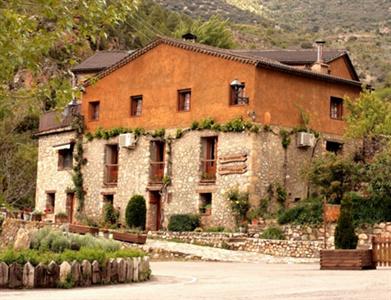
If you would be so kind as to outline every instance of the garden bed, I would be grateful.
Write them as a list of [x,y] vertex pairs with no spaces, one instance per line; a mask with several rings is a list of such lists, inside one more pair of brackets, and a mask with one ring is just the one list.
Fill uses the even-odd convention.
[[344,249],[340,249],[336,250],[321,250],[320,255],[320,270],[355,270],[372,269],[376,269],[376,265],[373,260],[372,255],[372,250]]

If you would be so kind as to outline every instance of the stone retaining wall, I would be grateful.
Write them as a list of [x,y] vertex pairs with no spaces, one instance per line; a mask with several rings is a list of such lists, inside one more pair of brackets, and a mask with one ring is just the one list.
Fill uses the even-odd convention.
[[[148,238],[180,242],[222,248],[255,252],[277,256],[283,256],[307,258],[312,258],[319,257],[319,251],[324,248],[324,227],[313,227],[301,225],[285,225],[281,227],[286,237],[286,240],[269,240],[260,238],[262,231],[268,227],[266,226],[258,231],[253,231],[249,233],[202,232],[167,232],[163,231],[157,232],[148,232]],[[373,236],[384,237],[391,237],[391,222],[378,224],[362,226],[356,229],[359,239],[358,248],[365,249],[371,248],[371,239]],[[334,249],[334,238],[335,224],[329,224],[326,229],[326,233],[327,249]]]
[[170,241],[183,242],[199,245],[215,247],[228,249],[255,252],[277,256],[305,258],[315,258],[319,257],[319,252],[323,247],[323,243],[318,241],[299,241],[277,240],[270,240],[250,237],[246,234],[238,233],[205,233],[183,232],[150,232],[148,237],[154,239],[161,239]]
[[65,228],[68,226],[65,224],[58,224],[41,222],[29,221],[25,221],[18,219],[6,218],[3,223],[2,228],[0,232],[0,248],[5,248],[9,246],[13,246],[14,245],[20,229],[23,229],[30,234],[35,231],[44,227],[49,226],[53,228]]
[[47,266],[41,263],[34,267],[29,261],[24,265],[17,263],[12,263],[8,265],[4,262],[0,262],[0,288],[9,288],[13,289],[24,288],[58,288],[83,287],[95,285],[136,282],[149,280],[151,273],[149,263],[149,256],[144,257],[126,258],[120,258],[112,259],[101,266],[97,260],[91,262],[84,260],[80,263],[76,261],[70,262],[65,261],[59,265],[53,261]]

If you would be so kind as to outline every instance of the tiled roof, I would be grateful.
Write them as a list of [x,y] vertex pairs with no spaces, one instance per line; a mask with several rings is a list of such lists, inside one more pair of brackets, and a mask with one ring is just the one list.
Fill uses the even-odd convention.
[[[315,62],[317,58],[317,49],[303,50],[253,50],[241,49],[239,50],[231,50],[232,53],[255,57],[256,58],[266,58],[274,60],[284,64],[293,65],[311,64]],[[347,53],[345,50],[337,50],[323,50],[323,57],[326,63],[331,61]]]
[[84,83],[85,87],[89,85],[97,79],[101,79],[111,73],[125,65],[129,62],[133,60],[159,45],[164,44],[195,52],[214,56],[229,60],[235,61],[246,64],[251,64],[258,67],[271,69],[304,77],[308,77],[331,82],[336,82],[358,86],[362,86],[359,81],[346,79],[326,74],[319,73],[312,71],[303,69],[299,69],[293,66],[288,65],[271,58],[250,55],[244,51],[244,52],[218,48],[200,44],[165,37],[163,38],[159,38],[142,48],[131,53],[113,65],[99,72],[93,79],[88,80]]
[[104,70],[104,69],[113,65],[125,57],[129,55],[129,54],[134,51],[117,50],[113,51],[99,51],[71,69],[73,73],[94,72],[98,72]]

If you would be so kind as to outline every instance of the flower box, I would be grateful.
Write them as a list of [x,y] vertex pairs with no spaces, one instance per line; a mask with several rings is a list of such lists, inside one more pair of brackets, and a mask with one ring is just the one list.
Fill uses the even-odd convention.
[[141,244],[145,244],[147,237],[147,235],[145,234],[134,233],[122,232],[113,232],[113,239],[115,240],[132,243]]
[[73,224],[69,224],[69,232],[80,234],[86,234],[88,233],[92,235],[98,235],[99,231],[99,228],[86,226],[82,225]]
[[355,270],[372,269],[376,269],[376,265],[373,260],[372,250],[346,249],[338,249],[334,250],[320,250],[320,270]]

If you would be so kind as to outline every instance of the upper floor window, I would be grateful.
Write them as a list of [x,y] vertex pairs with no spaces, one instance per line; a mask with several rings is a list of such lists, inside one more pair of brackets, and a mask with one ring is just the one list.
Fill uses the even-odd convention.
[[105,146],[105,166],[104,183],[107,184],[116,184],[118,180],[118,144],[111,144]]
[[142,110],[142,96],[140,95],[138,96],[132,96],[131,99],[131,104],[130,115],[133,116],[141,116]]
[[89,120],[91,121],[95,121],[99,120],[100,104],[100,102],[98,101],[92,101],[94,102],[89,102]]
[[245,96],[245,83],[236,79],[231,82],[230,87],[230,105],[244,105],[249,103],[249,98]]
[[210,181],[214,182],[216,179],[216,174],[217,152],[217,137],[216,136],[212,137],[205,137],[201,138],[201,181]]
[[179,90],[178,93],[178,111],[190,111],[191,94],[191,90],[190,89],[187,89],[183,90]]
[[73,144],[69,144],[69,148],[63,149],[58,150],[58,170],[60,170],[71,169],[73,166]]
[[335,97],[331,97],[330,100],[330,118],[340,120],[342,120],[343,112],[343,99]]

